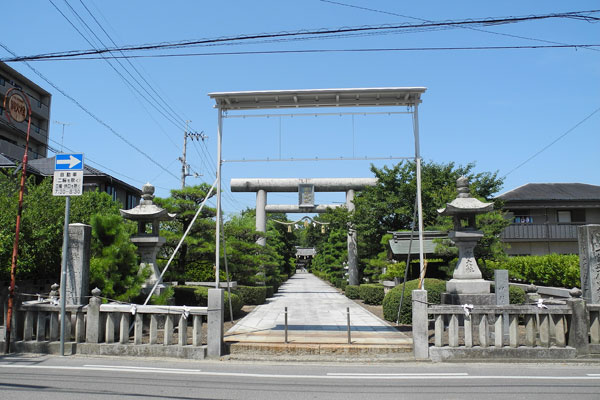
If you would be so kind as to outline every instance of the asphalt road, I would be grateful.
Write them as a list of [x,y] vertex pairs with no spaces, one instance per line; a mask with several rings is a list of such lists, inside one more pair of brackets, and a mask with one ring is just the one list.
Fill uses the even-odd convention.
[[281,400],[294,399],[462,399],[600,399],[600,364],[438,364],[422,363],[354,364],[260,363],[224,361],[173,361],[112,358],[98,358],[42,356],[21,356],[0,356],[0,399],[59,399],[63,400],[78,399],[273,399]]

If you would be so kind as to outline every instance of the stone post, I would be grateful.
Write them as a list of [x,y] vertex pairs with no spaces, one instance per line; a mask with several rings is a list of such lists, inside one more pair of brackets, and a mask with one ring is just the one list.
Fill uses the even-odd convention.
[[581,286],[583,293],[583,297],[585,301],[591,304],[600,304],[600,225],[584,225],[578,227],[579,254],[580,258],[580,272]]
[[588,314],[585,300],[581,298],[582,292],[579,288],[573,288],[570,292],[572,298],[566,301],[568,304],[572,311],[571,322],[568,333],[568,345],[575,348],[578,356],[589,354],[589,329]]
[[208,357],[219,357],[223,355],[224,339],[223,341],[224,333],[223,325],[224,321],[224,289],[208,289],[208,299],[207,348],[207,353]]
[[[347,242],[348,262],[349,284],[352,285],[358,285],[359,283],[358,259],[357,254],[357,234],[355,229],[350,225],[348,228]],[[355,192],[352,188],[346,191],[346,207],[351,214],[355,209],[353,201],[354,201]]]
[[101,301],[100,296],[101,292],[98,288],[92,289],[92,296],[89,301],[87,312],[86,333],[86,343],[99,343],[100,335],[100,307]]
[[[508,274],[508,270],[494,270],[495,294],[496,301],[496,305],[501,306],[506,306],[510,304]],[[508,312],[503,312],[503,333],[505,337],[509,337],[509,316]]]
[[89,291],[90,248],[92,230],[90,225],[77,223],[69,225],[68,235],[67,262],[66,297],[66,305],[80,305],[85,304],[85,297]]
[[427,290],[412,290],[412,318],[413,340],[414,355],[416,360],[425,360],[429,359],[428,321],[427,306]]

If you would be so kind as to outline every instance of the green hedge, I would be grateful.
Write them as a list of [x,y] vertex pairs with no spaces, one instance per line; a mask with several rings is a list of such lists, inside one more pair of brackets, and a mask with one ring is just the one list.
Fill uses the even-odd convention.
[[266,298],[272,298],[275,292],[275,290],[273,286],[266,286]]
[[542,256],[518,256],[510,257],[502,261],[487,261],[487,267],[491,269],[508,269],[510,278],[533,284],[544,286],[554,286],[570,288],[573,287],[580,287],[579,255],[566,255],[550,254]]
[[[197,306],[206,307],[208,303],[208,287],[196,286],[174,286],[174,293],[175,305],[182,306],[184,305],[189,306]],[[238,316],[244,304],[240,296],[239,296],[234,293],[231,294],[231,299],[234,317]],[[229,316],[229,294],[226,290],[224,294],[225,302],[225,315]]]
[[[382,304],[383,308],[384,318],[389,321],[396,322],[402,290],[402,283],[391,290],[386,294]],[[402,324],[411,324],[412,320],[412,290],[416,290],[418,286],[418,279],[407,281],[399,321]],[[446,281],[429,278],[425,278],[425,289],[427,290],[428,304],[440,304],[441,297],[441,293],[445,292],[446,288]]]
[[250,286],[244,286],[240,285],[235,289],[235,293],[240,296],[244,304],[251,305],[260,305],[265,303],[267,295],[267,287],[263,286],[254,287]]
[[359,299],[360,297],[359,286],[357,285],[348,285],[346,286],[345,295],[350,299]]
[[379,284],[362,284],[359,286],[359,290],[360,298],[363,300],[365,304],[377,305],[381,305],[385,295],[384,289],[383,285]]
[[518,305],[520,304],[524,304],[526,300],[526,294],[524,290],[519,287],[515,286],[509,286],[509,303]]

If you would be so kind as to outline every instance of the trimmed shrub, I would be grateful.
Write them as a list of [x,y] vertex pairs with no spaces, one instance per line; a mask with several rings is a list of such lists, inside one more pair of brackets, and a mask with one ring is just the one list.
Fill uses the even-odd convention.
[[[402,291],[402,283],[388,292],[385,296],[382,303],[383,307],[384,318],[389,321],[396,322]],[[406,282],[405,292],[401,309],[399,323],[404,324],[412,324],[412,291],[418,289],[418,279],[416,279]],[[441,297],[441,293],[445,292],[446,288],[446,281],[429,278],[425,278],[425,287],[427,291],[428,301],[429,304],[440,304]]]
[[345,295],[350,299],[359,299],[360,297],[359,286],[357,285],[348,285],[346,286]]
[[266,286],[266,298],[270,298],[274,296],[275,291],[273,286]]
[[512,304],[524,304],[526,300],[526,295],[525,291],[521,288],[516,286],[509,286],[509,303]]
[[542,256],[519,256],[509,257],[505,260],[495,262],[493,261],[487,261],[487,265],[489,269],[507,269],[509,272],[509,278],[544,286],[554,286],[570,288],[573,287],[580,287],[579,255],[565,255],[551,254]]
[[360,297],[364,302],[365,304],[376,305],[381,305],[385,295],[384,289],[383,285],[379,284],[361,284],[359,287],[359,291]]
[[[174,293],[175,305],[181,306],[185,305],[190,306],[197,306],[206,307],[208,303],[208,287],[198,286],[174,286]],[[231,300],[234,317],[240,314],[240,312],[244,304],[240,296],[233,293],[231,295]],[[225,290],[224,297],[225,315],[229,316],[229,293]]]
[[348,286],[348,281],[346,279],[342,279],[342,281],[340,287],[342,291],[345,291],[347,286]]
[[254,287],[252,286],[238,286],[234,292],[241,297],[243,304],[250,305],[260,305],[265,303],[267,295],[267,287],[263,286]]

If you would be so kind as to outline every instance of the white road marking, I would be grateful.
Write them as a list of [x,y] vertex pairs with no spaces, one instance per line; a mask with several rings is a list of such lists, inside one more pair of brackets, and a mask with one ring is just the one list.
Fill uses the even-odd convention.
[[430,377],[449,376],[468,376],[468,373],[405,373],[395,374],[387,373],[383,374],[371,373],[327,373],[328,376],[355,376],[361,377],[365,376],[388,377],[388,376],[393,377],[407,377],[426,376]]
[[155,369],[143,367],[119,366],[65,366],[31,365],[0,364],[0,368],[13,369],[32,369],[55,370],[92,371],[168,374],[176,374],[206,376],[221,376],[247,378],[297,379],[336,379],[391,380],[423,380],[433,378],[443,380],[484,380],[488,379],[499,380],[555,380],[559,381],[566,380],[570,381],[579,380],[600,380],[600,374],[587,374],[587,376],[533,376],[479,375],[481,376],[447,374],[441,373],[437,375],[429,374],[412,375],[406,374],[383,374],[333,375],[329,374],[323,375],[267,374],[250,373],[228,372],[213,372],[188,369],[177,369],[161,368]]
[[171,368],[149,367],[127,366],[98,365],[85,365],[82,367],[101,368],[110,369],[119,368],[123,369],[123,368],[135,370],[149,370],[154,371],[161,370],[172,371],[195,372],[200,372],[200,369],[181,369]]

